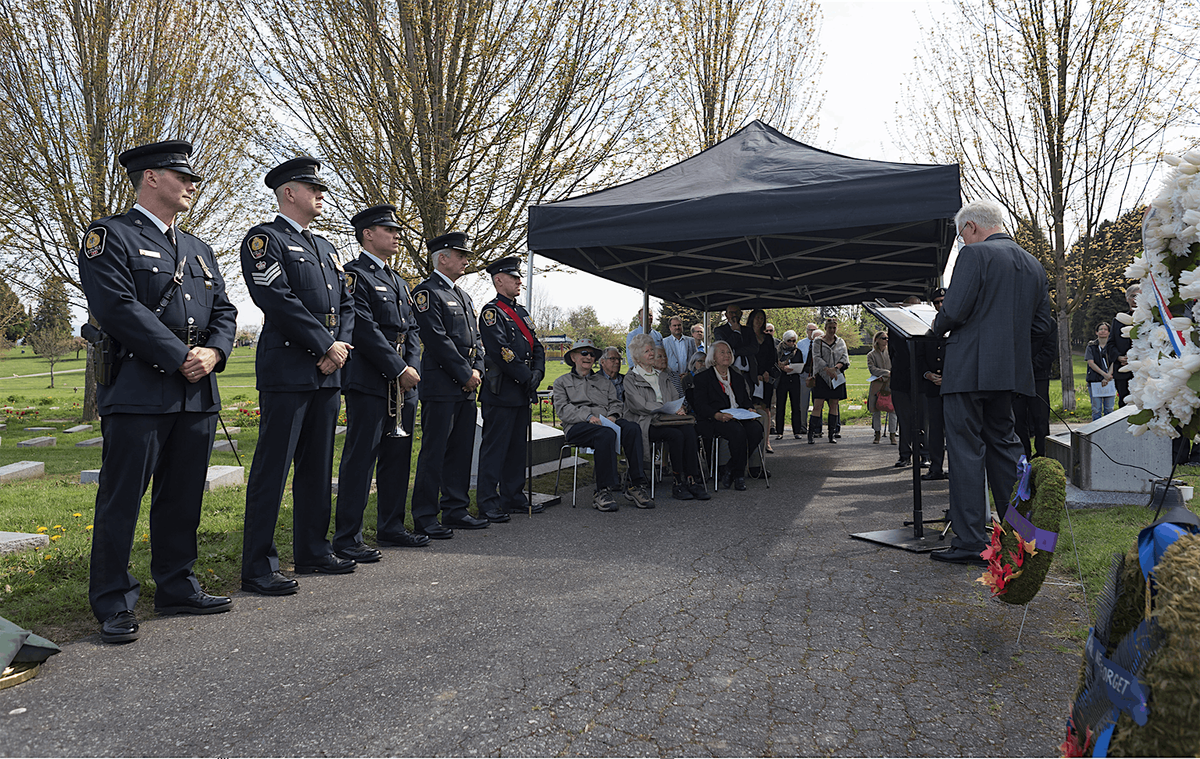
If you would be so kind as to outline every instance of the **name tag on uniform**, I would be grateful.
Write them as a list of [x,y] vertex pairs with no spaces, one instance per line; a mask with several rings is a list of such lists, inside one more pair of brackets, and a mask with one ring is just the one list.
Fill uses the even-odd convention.
[[302,251],[306,250],[302,247],[298,246],[288,245],[288,249],[292,251],[304,252]]
[[139,249],[139,253],[143,256],[157,258],[161,258],[161,253],[153,250]]
[[382,291],[387,292],[388,288],[384,286],[375,286],[376,291]]

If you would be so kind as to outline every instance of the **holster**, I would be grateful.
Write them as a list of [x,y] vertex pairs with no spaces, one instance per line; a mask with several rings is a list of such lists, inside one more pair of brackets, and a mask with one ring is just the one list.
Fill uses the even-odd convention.
[[119,342],[109,334],[86,322],[81,329],[81,336],[93,346],[95,361],[95,373],[97,384],[107,386],[112,385],[118,374],[121,362],[122,348]]
[[495,395],[499,395],[501,389],[501,385],[503,372],[496,364],[489,359],[485,358],[485,381],[490,392]]

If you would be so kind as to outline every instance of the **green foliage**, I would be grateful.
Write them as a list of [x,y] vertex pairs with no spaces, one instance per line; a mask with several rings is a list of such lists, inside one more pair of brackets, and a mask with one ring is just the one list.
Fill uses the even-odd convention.
[[35,348],[40,355],[44,355],[43,351],[52,345],[58,345],[57,341],[71,335],[70,311],[65,287],[62,280],[56,277],[49,280],[41,291],[38,305],[29,330],[30,337],[39,336],[47,348],[39,349]]

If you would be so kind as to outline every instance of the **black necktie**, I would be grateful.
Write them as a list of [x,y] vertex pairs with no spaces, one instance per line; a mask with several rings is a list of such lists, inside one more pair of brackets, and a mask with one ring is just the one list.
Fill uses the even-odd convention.
[[313,249],[315,252],[316,248],[314,238],[312,233],[309,229],[305,229],[300,232],[306,241]]
[[175,230],[174,226],[169,226],[166,231],[166,235],[173,247],[177,247],[177,243]]

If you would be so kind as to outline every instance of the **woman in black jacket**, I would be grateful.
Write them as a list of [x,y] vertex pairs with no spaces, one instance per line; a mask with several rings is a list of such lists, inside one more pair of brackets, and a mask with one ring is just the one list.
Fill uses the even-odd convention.
[[746,490],[745,478],[746,466],[750,452],[758,448],[763,436],[763,427],[758,418],[739,420],[724,412],[727,408],[754,409],[744,376],[732,367],[734,356],[730,345],[724,341],[717,341],[710,347],[706,361],[707,369],[696,376],[692,393],[698,431],[707,439],[720,436],[729,442],[730,458],[721,480],[721,487]]

